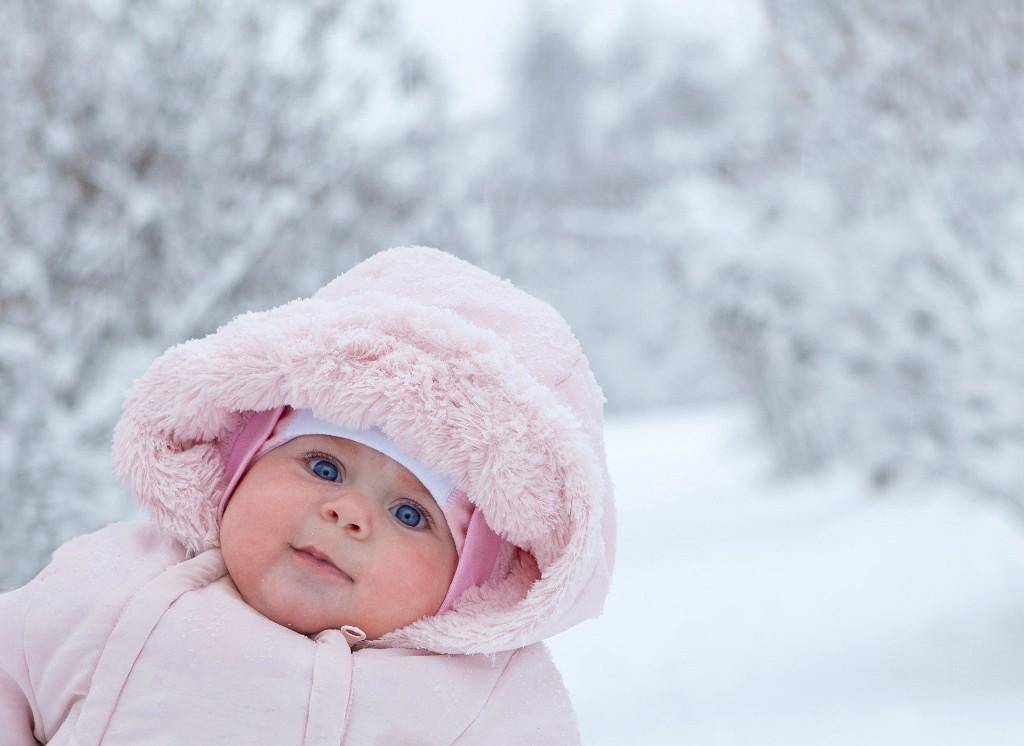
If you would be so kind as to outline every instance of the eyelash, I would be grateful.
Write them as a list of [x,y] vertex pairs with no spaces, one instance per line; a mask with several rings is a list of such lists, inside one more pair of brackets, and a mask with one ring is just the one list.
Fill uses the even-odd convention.
[[409,498],[402,498],[401,504],[408,504],[417,509],[425,521],[427,529],[432,529],[434,526],[434,520],[431,515],[420,503],[413,499]]
[[[345,470],[336,457],[321,451],[312,451],[303,454],[301,458],[308,468],[310,460],[317,459],[323,459],[333,464],[344,478],[345,474]],[[411,498],[402,498],[402,504],[409,504],[418,510],[426,523],[428,529],[434,528],[434,520],[431,514],[417,501]]]
[[309,469],[309,462],[315,459],[320,459],[328,461],[338,469],[339,474],[343,479],[346,475],[345,470],[341,463],[332,455],[319,451],[314,451],[303,454],[301,458]]

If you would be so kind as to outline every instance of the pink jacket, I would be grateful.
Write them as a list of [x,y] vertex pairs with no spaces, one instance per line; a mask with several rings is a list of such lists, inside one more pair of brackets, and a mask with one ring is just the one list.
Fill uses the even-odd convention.
[[[261,313],[242,315],[212,335],[171,348],[135,383],[114,436],[115,468],[153,515],[153,523],[118,523],[64,544],[41,574],[23,588],[0,596],[0,738],[4,744],[239,744],[562,744],[579,742],[571,704],[542,640],[600,612],[613,563],[614,517],[602,441],[602,397],[577,340],[555,310],[484,271],[436,250],[414,247],[382,251],[330,283],[313,296]],[[455,480],[506,543],[503,578],[465,593],[453,609],[355,646],[333,628],[310,638],[273,623],[243,602],[225,569],[218,547],[217,515],[225,455],[246,414],[288,404],[352,429],[377,426],[409,454]]]

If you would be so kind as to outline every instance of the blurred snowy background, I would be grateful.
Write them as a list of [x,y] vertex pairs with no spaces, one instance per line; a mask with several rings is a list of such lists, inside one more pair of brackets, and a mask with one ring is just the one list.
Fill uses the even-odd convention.
[[107,447],[127,385],[168,345],[212,331],[235,314],[303,296],[377,249],[410,242],[439,246],[485,266],[554,304],[574,325],[608,397],[608,445],[621,513],[619,564],[606,615],[552,641],[590,744],[1024,744],[1024,44],[1024,3],[1019,0],[749,0],[381,3],[374,0],[246,0],[217,4],[161,0],[5,0],[0,12],[0,362],[0,589],[20,585],[41,568],[57,543],[133,512],[130,498],[111,476]]

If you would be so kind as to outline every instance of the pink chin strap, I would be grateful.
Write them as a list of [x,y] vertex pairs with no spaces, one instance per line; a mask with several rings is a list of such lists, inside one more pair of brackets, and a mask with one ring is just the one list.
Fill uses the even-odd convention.
[[[448,611],[467,589],[484,584],[491,576],[498,562],[499,555],[504,542],[487,524],[482,513],[461,490],[456,489],[442,509],[459,551],[459,561],[445,598],[436,613]],[[224,459],[224,484],[218,508],[218,526],[234,490],[290,408],[283,406],[275,409],[253,413],[235,439]]]

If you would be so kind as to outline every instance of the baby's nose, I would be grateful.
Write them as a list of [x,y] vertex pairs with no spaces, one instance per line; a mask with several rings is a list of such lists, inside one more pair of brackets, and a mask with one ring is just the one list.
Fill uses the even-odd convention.
[[357,538],[364,538],[369,536],[372,526],[372,513],[368,499],[356,490],[351,490],[323,503],[320,510],[322,516],[327,520],[336,523]]

